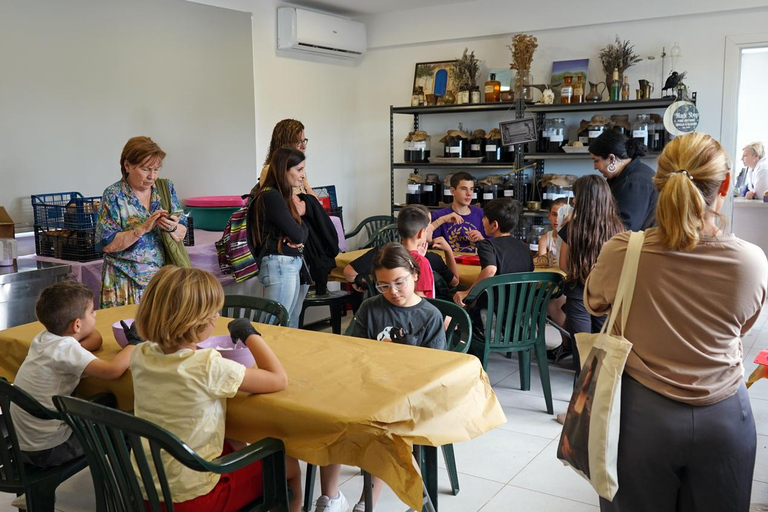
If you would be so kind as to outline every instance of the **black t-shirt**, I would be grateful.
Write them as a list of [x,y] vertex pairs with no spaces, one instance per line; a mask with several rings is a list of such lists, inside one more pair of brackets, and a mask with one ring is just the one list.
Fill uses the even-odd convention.
[[[584,285],[581,281],[576,281],[570,280],[567,281],[563,292],[566,297],[583,301]],[[568,226],[567,224],[558,231],[558,235],[562,240],[563,243],[568,244]]]
[[535,269],[529,246],[523,242],[511,236],[502,236],[504,237],[491,238],[483,240],[477,243],[477,253],[479,257],[482,269],[490,265],[497,267],[496,275],[524,272],[531,272]]
[[654,225],[658,194],[653,181],[655,171],[647,165],[641,162],[639,158],[635,158],[628,164],[618,176],[607,180],[618,209],[620,218],[628,230],[635,231],[646,229]]

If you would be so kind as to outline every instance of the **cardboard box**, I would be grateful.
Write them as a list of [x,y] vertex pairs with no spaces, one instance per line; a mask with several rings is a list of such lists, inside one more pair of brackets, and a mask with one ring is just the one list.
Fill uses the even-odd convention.
[[14,222],[10,216],[7,212],[4,207],[0,206],[0,238],[15,238],[15,231]]

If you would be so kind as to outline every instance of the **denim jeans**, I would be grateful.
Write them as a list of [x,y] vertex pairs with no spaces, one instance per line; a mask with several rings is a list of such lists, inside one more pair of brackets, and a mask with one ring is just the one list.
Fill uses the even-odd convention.
[[308,285],[301,285],[300,278],[300,273],[302,266],[302,259],[297,256],[290,256],[273,254],[264,256],[261,261],[258,278],[264,289],[265,297],[280,303],[285,307],[289,316],[289,327],[298,328],[299,317],[304,299],[307,293]]

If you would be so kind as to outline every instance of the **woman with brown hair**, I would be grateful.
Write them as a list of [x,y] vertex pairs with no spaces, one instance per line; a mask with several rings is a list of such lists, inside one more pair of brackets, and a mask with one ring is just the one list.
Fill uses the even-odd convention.
[[[260,176],[258,183],[262,185],[265,181],[269,164],[276,150],[286,145],[291,146],[302,152],[305,152],[309,140],[305,137],[304,126],[300,121],[293,119],[284,119],[277,123],[274,127],[266,158]],[[304,193],[317,197],[314,191],[307,180],[305,175],[301,185],[294,190],[295,194]]]
[[[618,475],[619,489],[612,503],[601,498],[601,511],[651,510],[748,512],[756,451],[756,430],[744,381],[742,337],[758,319],[767,294],[768,263],[762,249],[723,232],[718,225],[719,213],[730,190],[730,177],[727,155],[718,142],[708,135],[693,132],[670,141],[659,158],[655,184],[659,192],[657,214],[658,227],[646,230],[631,307],[623,336],[633,343],[622,378],[621,413],[618,452]],[[597,316],[609,312],[614,301],[630,234],[625,232],[606,243],[585,285],[584,300],[588,311]]]
[[583,300],[584,284],[596,262],[604,243],[625,229],[619,217],[611,191],[606,181],[596,175],[588,175],[577,179],[573,186],[574,200],[571,220],[560,229],[559,235],[562,240],[559,265],[567,275],[565,291],[566,300],[564,310],[566,316],[565,329],[570,333],[571,338],[574,367],[577,377],[581,368],[579,354],[574,345],[575,333],[598,333],[602,327],[605,315],[590,315],[585,308]]
[[183,240],[187,231],[186,220],[180,215],[181,209],[173,184],[168,179],[168,186],[171,197],[172,211],[163,210],[156,183],[166,153],[149,137],[132,137],[123,149],[120,161],[122,179],[107,188],[103,194],[96,229],[97,250],[103,251],[102,282],[100,301],[101,308],[113,307],[138,303],[144,289],[158,270],[166,263],[161,230],[169,232],[176,241]]
[[303,252],[308,233],[307,225],[300,219],[306,212],[306,204],[302,201],[295,202],[293,188],[301,185],[304,178],[305,156],[301,151],[288,147],[281,147],[273,153],[264,182],[256,187],[251,193],[253,199],[252,220],[249,224],[250,234],[254,246],[259,248],[260,269],[258,279],[263,286],[266,297],[281,303],[286,309],[289,315],[289,326],[298,328],[298,319],[307,289],[302,283],[306,284],[312,281],[305,271]]

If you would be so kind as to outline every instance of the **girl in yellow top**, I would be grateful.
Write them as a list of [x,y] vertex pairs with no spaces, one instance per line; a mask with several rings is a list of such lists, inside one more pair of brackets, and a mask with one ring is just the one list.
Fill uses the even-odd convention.
[[[210,460],[235,450],[224,437],[227,399],[242,391],[250,393],[270,393],[280,391],[287,386],[287,374],[275,355],[247,319],[230,321],[229,329],[233,339],[240,339],[251,351],[257,364],[256,368],[246,368],[241,364],[225,359],[214,349],[198,349],[196,344],[211,335],[224,301],[223,290],[217,279],[203,270],[170,266],[162,268],[149,282],[138,310],[136,325],[141,336],[150,341],[140,344],[133,352],[131,360],[134,387],[135,415],[161,426],[176,435],[205,459]],[[167,454],[163,454],[165,468],[176,511],[236,511],[261,495],[261,464],[257,463],[225,475],[196,472],[185,467]],[[286,457],[286,471],[289,485],[294,493],[290,512],[299,512],[301,503],[300,470],[296,459]]]

